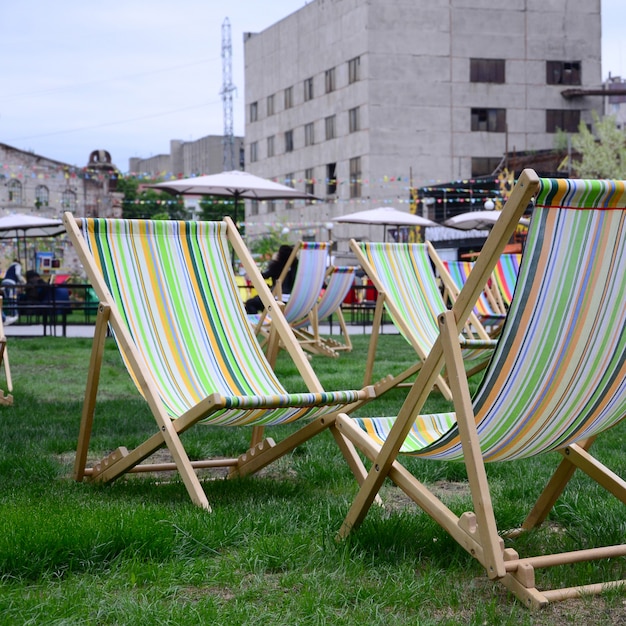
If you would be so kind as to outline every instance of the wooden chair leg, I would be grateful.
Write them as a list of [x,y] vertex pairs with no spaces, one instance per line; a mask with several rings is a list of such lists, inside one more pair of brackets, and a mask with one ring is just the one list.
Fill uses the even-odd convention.
[[85,393],[75,461],[74,470],[74,480],[81,482],[84,477],[96,403],[96,398],[100,375],[108,322],[111,307],[100,304],[96,321],[86,388]]

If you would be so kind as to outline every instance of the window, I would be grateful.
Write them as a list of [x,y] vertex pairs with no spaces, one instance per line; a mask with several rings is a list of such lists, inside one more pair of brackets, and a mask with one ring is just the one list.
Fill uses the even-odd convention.
[[274,94],[267,96],[266,106],[267,110],[267,116],[269,116],[274,115],[275,111],[274,98]]
[[305,102],[313,99],[314,95],[313,84],[313,78],[311,77],[304,80],[304,100]]
[[257,216],[259,213],[259,204],[258,200],[254,199],[250,201],[250,214],[253,216]]
[[255,101],[250,104],[250,122],[256,122],[258,119],[258,102]]
[[361,157],[350,158],[349,166],[350,176],[350,198],[356,198],[361,197]]
[[570,110],[548,109],[546,112],[546,133],[555,133],[559,130],[567,132],[577,132],[580,124],[580,110]]
[[[314,172],[313,168],[306,168],[305,171],[305,192],[312,195],[315,195],[315,187]],[[314,201],[311,199],[306,199],[306,204],[310,204]]]
[[360,124],[359,107],[355,107],[348,111],[349,119],[349,132],[352,133],[358,131],[360,128]]
[[570,62],[560,61],[546,61],[546,82],[550,85],[581,85],[581,61]]
[[501,162],[501,157],[473,157],[471,161],[471,173],[472,177],[485,176],[491,175],[497,169]]
[[326,140],[334,139],[336,135],[335,130],[336,120],[336,116],[332,115],[325,118],[325,136]]
[[470,82],[505,83],[505,61],[502,59],[470,59]]
[[360,57],[356,57],[348,61],[348,81],[350,85],[360,79]]
[[[292,173],[288,173],[287,175],[286,173],[284,184],[289,187],[294,188],[294,174]],[[292,200],[286,200],[285,203],[285,208],[288,209],[293,209],[294,207],[294,201]]]
[[49,206],[49,191],[47,187],[42,185],[38,185],[35,190],[35,204],[37,208],[41,208],[43,206]]
[[310,146],[315,143],[314,132],[314,123],[309,123],[304,126],[305,142],[305,146]]
[[15,179],[11,179],[8,183],[8,199],[9,203],[14,204],[22,204],[22,183]]
[[334,91],[336,87],[335,72],[335,67],[325,71],[325,93],[330,93]]
[[274,135],[267,137],[267,156],[272,158],[275,154],[275,137]]
[[250,145],[250,162],[256,162],[258,159],[258,142],[252,142]]
[[336,168],[336,163],[329,163],[326,167],[326,191],[327,195],[334,195],[337,191]]
[[276,201],[274,200],[269,200],[267,204],[267,213],[275,213],[276,211]]
[[285,152],[291,152],[294,150],[293,135],[293,130],[289,130],[284,133],[285,143]]
[[75,211],[77,206],[76,197],[76,193],[70,190],[66,190],[62,192],[61,204],[62,208],[72,211]]
[[284,90],[284,109],[288,109],[293,107],[293,87],[289,87]]
[[471,108],[471,130],[474,131],[499,132],[506,132],[506,109],[495,108],[493,109]]

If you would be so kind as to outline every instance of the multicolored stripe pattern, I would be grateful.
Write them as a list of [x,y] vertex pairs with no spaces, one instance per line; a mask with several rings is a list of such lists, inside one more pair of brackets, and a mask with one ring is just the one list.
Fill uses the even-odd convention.
[[501,296],[504,305],[508,308],[511,304],[517,279],[519,272],[519,268],[522,254],[502,254],[498,261],[492,275]]
[[[409,331],[409,337],[395,317],[392,310],[386,307],[392,320],[409,343],[417,345],[424,355],[428,354],[439,333],[437,318],[446,308],[431,262],[427,246],[419,243],[402,243],[358,242],[361,250],[374,271],[387,299],[391,300],[400,313]],[[489,341],[460,338],[464,346],[477,348],[491,346]]]
[[[473,267],[474,263],[469,261],[459,261],[443,260],[444,267],[446,268],[454,284],[460,291],[467,280]],[[506,315],[496,312],[493,308],[485,292],[481,292],[473,312],[482,320],[503,320]]]
[[[317,315],[320,322],[336,312],[341,306],[353,285],[354,281],[356,268],[352,266],[335,266],[332,269],[325,289],[318,303]],[[309,320],[307,319],[293,326],[299,328],[309,325]]]
[[[210,415],[207,420],[213,424],[235,425],[250,424],[276,424],[331,412],[357,399],[357,391],[288,394],[278,380],[253,334],[244,310],[233,271],[224,222],[200,222],[100,219],[84,219],[82,223],[82,233],[134,343],[152,375],[165,409],[173,420],[215,392],[224,397],[224,409]],[[142,391],[124,353],[126,364],[138,387]]]
[[284,312],[285,317],[290,324],[295,324],[309,315],[318,300],[324,284],[326,270],[328,265],[328,242],[301,242],[298,257],[298,265],[290,297],[285,305]]
[[[532,219],[515,294],[497,349],[474,400],[474,411],[482,452],[486,461],[521,458],[564,447],[571,443],[597,434],[613,426],[626,416],[626,183],[622,181],[542,179]],[[462,450],[457,426],[453,424],[445,434],[433,441],[433,435],[451,419],[451,414],[421,417],[403,446],[403,452],[434,459],[462,459]],[[386,418],[360,419],[361,426],[381,443],[386,438],[393,421]]]

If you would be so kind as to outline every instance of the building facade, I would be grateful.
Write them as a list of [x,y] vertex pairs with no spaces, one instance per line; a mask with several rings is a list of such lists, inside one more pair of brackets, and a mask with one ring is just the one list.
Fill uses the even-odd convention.
[[[131,175],[154,179],[158,178],[187,177],[218,173],[224,170],[224,136],[209,135],[194,141],[170,140],[170,153],[146,158],[133,157],[129,161],[129,171]],[[242,137],[233,137],[233,153],[235,160],[232,169],[243,169],[244,150]]]
[[[387,204],[408,211],[410,189],[431,183],[491,174],[507,152],[552,149],[557,131],[577,132],[579,122],[592,123],[592,109],[602,113],[602,100],[591,97],[564,97],[561,93],[571,87],[594,88],[601,86],[601,35],[600,0],[522,0],[514,4],[503,0],[314,0],[263,32],[244,34],[246,123],[245,130],[246,170],[311,192],[321,200],[312,204],[304,201],[249,204],[246,210],[246,233],[254,238],[278,223],[294,231],[294,238],[327,238],[332,217]],[[331,235],[345,249],[348,237],[377,238],[381,233],[366,227],[336,224]]]
[[[95,150],[90,154],[86,166],[79,167],[54,160],[0,143],[0,215],[22,214],[59,219],[65,211],[70,211],[79,217],[121,217],[121,194],[116,192],[116,183],[119,173],[106,150]],[[53,251],[66,270],[71,273],[81,273],[80,265],[65,237],[61,236],[51,240],[41,241],[29,240],[27,258],[22,260],[29,268],[34,267],[33,251],[48,248]],[[0,237],[0,273],[5,271],[14,255],[15,242]]]

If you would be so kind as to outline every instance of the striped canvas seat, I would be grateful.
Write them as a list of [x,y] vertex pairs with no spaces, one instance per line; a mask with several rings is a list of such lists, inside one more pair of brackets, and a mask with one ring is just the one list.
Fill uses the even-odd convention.
[[522,254],[502,254],[494,268],[493,279],[497,288],[496,293],[500,296],[503,306],[508,309],[511,304],[519,270]]
[[[69,214],[66,224],[96,291],[109,312],[108,319],[126,365],[138,389],[147,400],[160,426],[166,428],[174,443],[162,440],[155,443],[155,449],[164,443],[171,449],[178,447],[175,432],[199,421],[212,425],[261,426],[281,424],[301,418],[320,419],[366,398],[364,391],[327,392],[323,390],[279,311],[273,311],[274,324],[292,354],[309,389],[306,393],[289,394],[276,377],[248,322],[232,268],[228,242],[240,257],[257,290],[272,309],[274,300],[231,222],[190,222],[107,219],[83,219],[77,225]],[[148,455],[143,450],[127,454],[117,465],[126,472]],[[194,483],[191,495],[200,504],[208,506],[203,491]],[[235,471],[240,469],[241,458],[225,462]],[[105,479],[112,478],[111,462],[106,461]],[[81,478],[88,472],[80,467],[77,471]],[[89,475],[97,475],[102,468],[97,466]]]
[[[439,334],[437,317],[447,309],[433,265],[437,266],[440,274],[446,271],[431,243],[386,243],[358,242],[351,240],[351,246],[365,271],[374,284],[378,292],[377,308],[380,315],[374,321],[365,379],[369,384],[374,364],[374,359],[380,321],[382,314],[381,305],[385,308],[395,326],[414,349],[420,362],[426,358]],[[495,344],[476,316],[472,315],[471,321],[460,336],[468,360],[487,358]],[[451,398],[447,383],[440,377],[436,385],[446,397]],[[413,368],[394,378],[393,384],[398,384],[416,370]]]
[[[542,523],[577,466],[626,503],[626,483],[590,456],[587,450],[597,436],[626,417],[626,190],[624,181],[602,181],[539,179],[527,172],[507,214],[507,232],[500,228],[490,236],[480,256],[488,257],[466,284],[468,298],[461,294],[454,307],[440,318],[441,335],[426,364],[444,363],[462,381],[454,391],[455,413],[419,415],[430,381],[418,378],[397,418],[339,418],[343,433],[352,432],[370,454],[377,467],[387,466],[397,452],[435,460],[465,460],[474,502],[481,502],[474,515],[481,532],[472,534],[469,525],[444,508],[433,517],[484,564],[491,578],[499,578],[528,606],[541,606],[551,601],[606,588],[601,585],[562,590],[538,591],[529,572],[548,562],[540,557],[528,557],[521,562],[501,545],[491,507],[484,462],[520,459],[551,451],[560,451],[565,459],[524,524],[524,530]],[[497,348],[471,404],[455,332],[474,294],[491,271],[488,258],[494,260],[527,203],[529,191],[537,186],[536,203],[514,295]],[[626,544],[587,551],[580,555],[551,555],[551,564],[626,555]],[[433,512],[433,503],[398,464],[390,471],[418,504]],[[363,517],[362,499],[345,520],[344,533]],[[432,380],[436,373],[425,366],[421,373]]]
[[[341,308],[342,304],[353,287],[354,283],[356,268],[352,266],[331,266],[326,273],[326,285],[321,296],[308,317],[293,325],[296,332],[296,336],[307,351],[333,357],[337,357],[341,351],[349,351],[353,348]],[[336,339],[329,337],[320,337],[319,324],[332,315],[336,316],[343,338],[343,343]]]
[[[284,313],[286,319],[292,324],[296,324],[308,316],[316,304],[323,288],[328,262],[328,254],[329,250],[327,242],[300,242],[297,252],[298,258],[298,265],[291,294],[285,306]],[[284,276],[289,270],[288,264],[283,271]]]
[[[490,295],[487,291],[488,285],[481,293],[474,308],[474,312],[482,321],[489,320],[503,320],[506,315],[496,309],[495,303],[490,299]],[[457,288],[457,292],[459,292],[467,280],[474,265],[472,261],[460,261],[442,260],[444,265]]]
[[[300,242],[294,249],[291,255],[274,287],[274,295],[279,300],[287,299],[283,311],[285,319],[295,328],[308,322],[309,316],[317,303],[323,288],[326,271],[328,264],[328,242]],[[249,314],[248,319],[255,329],[255,334],[262,337],[267,341],[272,327],[272,314],[266,310],[259,314]],[[282,284],[296,258],[298,262],[291,292],[287,298],[282,298]]]

